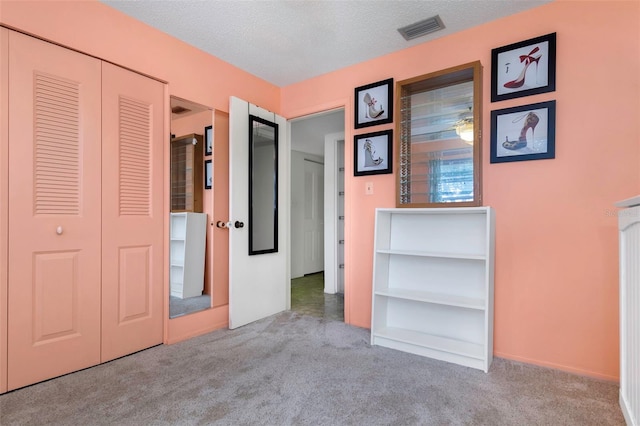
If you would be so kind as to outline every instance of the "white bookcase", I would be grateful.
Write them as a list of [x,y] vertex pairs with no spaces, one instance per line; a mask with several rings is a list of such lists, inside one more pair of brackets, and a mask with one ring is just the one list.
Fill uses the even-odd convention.
[[627,426],[640,426],[640,367],[640,313],[640,262],[638,254],[640,250],[640,195],[616,203],[616,206],[624,209],[617,212],[619,227],[619,277],[620,341],[620,380],[619,401]]
[[170,230],[170,287],[171,297],[186,298],[202,295],[204,284],[205,254],[207,213],[198,213],[182,212],[180,213],[171,213]]
[[493,210],[488,207],[426,209],[422,208],[376,209],[373,273],[371,344],[378,345],[488,371],[493,357],[493,317],[495,222]]

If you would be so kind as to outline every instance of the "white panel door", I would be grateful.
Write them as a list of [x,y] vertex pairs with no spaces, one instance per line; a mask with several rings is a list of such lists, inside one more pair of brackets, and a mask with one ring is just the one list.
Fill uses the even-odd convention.
[[[287,123],[284,118],[232,96],[230,100],[230,219],[229,258],[229,327],[233,329],[288,309],[289,303],[290,275],[288,266],[289,228],[289,153],[287,136]],[[278,252],[249,256],[249,199],[248,195],[249,181],[249,118],[250,114],[278,124]],[[235,227],[236,222],[245,224],[241,227]]]
[[323,270],[324,266],[324,234],[323,230],[324,226],[323,222],[324,210],[324,165],[316,162],[305,159],[304,164],[304,253],[303,274],[309,274],[319,272]]

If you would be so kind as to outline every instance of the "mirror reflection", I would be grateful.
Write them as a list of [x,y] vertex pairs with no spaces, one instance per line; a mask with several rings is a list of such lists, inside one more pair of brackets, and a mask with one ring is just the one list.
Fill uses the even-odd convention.
[[207,127],[211,128],[213,113],[209,108],[171,95],[170,185],[170,194],[171,204],[169,240],[170,250],[170,304],[169,317],[173,318],[207,309],[212,306],[211,296],[212,292],[210,275],[211,266],[207,260],[211,251],[211,243],[207,238],[207,223],[212,214],[212,189],[205,189],[205,179],[204,172],[205,162],[212,153],[204,145],[212,142]]
[[278,124],[250,115],[249,120],[250,127],[249,138],[249,171],[250,175],[249,200],[249,255],[253,255],[278,252],[277,228],[278,216],[277,206],[278,202],[277,188],[278,184],[277,154],[278,150]]

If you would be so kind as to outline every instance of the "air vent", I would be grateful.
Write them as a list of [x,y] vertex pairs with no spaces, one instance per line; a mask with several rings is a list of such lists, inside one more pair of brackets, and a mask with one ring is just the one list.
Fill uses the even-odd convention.
[[172,113],[175,114],[182,114],[191,111],[190,109],[185,108],[181,106],[174,106],[176,107],[172,107]]
[[398,29],[401,35],[408,41],[440,30],[445,28],[445,27],[440,17],[437,15],[432,17]]

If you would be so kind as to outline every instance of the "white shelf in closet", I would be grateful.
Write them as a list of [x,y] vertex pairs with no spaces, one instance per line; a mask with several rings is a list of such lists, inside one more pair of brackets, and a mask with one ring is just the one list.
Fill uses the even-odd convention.
[[376,209],[373,286],[371,343],[488,371],[493,356],[493,329],[494,219],[493,210],[489,207],[468,208],[414,209]]
[[203,213],[180,212],[171,214],[170,231],[170,287],[171,297],[186,298],[202,295],[204,284],[204,269],[207,214]]

